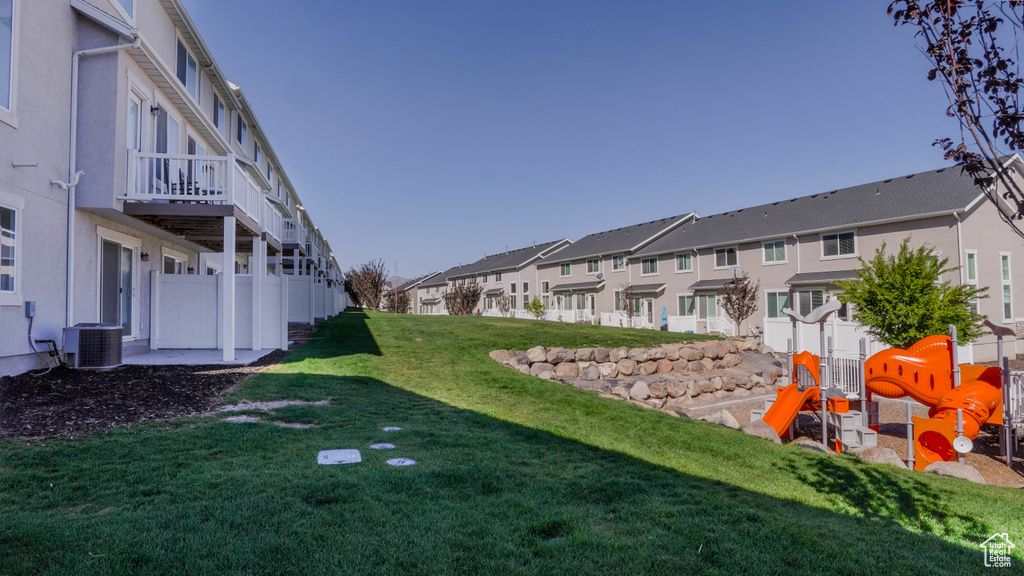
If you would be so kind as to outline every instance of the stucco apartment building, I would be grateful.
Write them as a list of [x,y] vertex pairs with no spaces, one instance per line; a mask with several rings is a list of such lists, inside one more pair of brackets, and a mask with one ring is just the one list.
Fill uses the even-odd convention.
[[[287,319],[311,320],[343,307],[340,270],[329,246],[307,213],[242,91],[226,80],[179,0],[0,0],[0,222],[3,250],[0,274],[0,343],[0,375],[22,372],[40,365],[29,344],[29,322],[33,339],[62,340],[62,328],[84,322],[121,325],[126,355],[154,348],[219,348],[229,360],[237,348],[275,348],[286,345]],[[25,302],[35,302],[35,318],[28,319]]]

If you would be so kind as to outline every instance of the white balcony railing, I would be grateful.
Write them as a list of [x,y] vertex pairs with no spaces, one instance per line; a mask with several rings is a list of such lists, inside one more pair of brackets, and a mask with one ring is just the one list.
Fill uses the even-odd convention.
[[263,216],[261,220],[261,224],[262,228],[278,241],[282,241],[283,231],[283,218],[272,203],[268,200],[264,200],[263,211]]
[[306,243],[307,235],[306,230],[298,220],[293,218],[283,219],[283,235],[282,242],[289,243],[304,244]]
[[261,189],[244,170],[234,162],[233,156],[205,156],[138,152],[133,150],[129,154],[126,199],[130,201],[193,204],[234,204],[258,224],[262,224],[261,206],[263,201]]

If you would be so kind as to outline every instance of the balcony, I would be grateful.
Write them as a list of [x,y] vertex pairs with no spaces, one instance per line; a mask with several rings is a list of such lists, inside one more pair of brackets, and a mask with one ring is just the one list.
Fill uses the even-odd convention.
[[223,251],[223,217],[236,217],[236,248],[241,250],[251,249],[253,238],[260,237],[275,251],[281,250],[283,227],[281,214],[266,200],[261,189],[233,156],[209,156],[130,152],[124,210],[127,214],[215,251]]
[[306,250],[306,245],[308,237],[305,227],[296,218],[288,218],[283,220],[282,228],[283,234],[282,241],[286,249],[298,249],[305,254]]

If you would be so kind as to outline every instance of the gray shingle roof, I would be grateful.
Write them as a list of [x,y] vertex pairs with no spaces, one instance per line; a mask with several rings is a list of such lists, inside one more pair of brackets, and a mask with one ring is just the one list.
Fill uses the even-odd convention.
[[595,290],[602,287],[605,283],[605,281],[601,280],[599,281],[595,281],[564,284],[555,286],[551,288],[551,292],[578,292],[582,291]]
[[839,271],[821,272],[803,273],[797,274],[788,279],[786,283],[790,285],[799,285],[826,284],[838,280],[854,280],[858,278],[857,270],[841,270]]
[[562,239],[532,246],[487,256],[460,270],[453,274],[448,275],[449,278],[487,273],[491,273],[517,269],[529,265],[539,257],[553,250],[557,250],[565,245],[571,245],[571,241],[567,239]]
[[646,284],[630,285],[630,291],[637,294],[641,294],[656,293],[660,292],[666,288],[665,282],[660,284]]
[[715,290],[720,289],[732,282],[732,277],[728,278],[704,280],[696,282],[689,287],[689,291],[708,290]]
[[416,286],[422,282],[428,280],[434,276],[440,273],[440,271],[436,271],[429,274],[424,275],[420,277],[410,280],[396,288],[396,290],[401,291],[407,290]]
[[787,237],[791,235],[826,230],[834,230],[877,222],[915,219],[924,216],[965,210],[981,193],[970,176],[961,173],[960,167],[950,167],[807,196],[709,216],[685,223],[636,252],[635,256],[653,255],[694,248],[729,245],[744,241]]
[[469,269],[473,264],[467,264],[465,265],[455,266],[439,274],[420,284],[420,287],[427,288],[427,287],[444,286],[447,284],[448,278],[454,277],[461,273],[461,271]]
[[692,213],[671,217],[589,235],[582,238],[571,245],[543,259],[543,264],[548,264],[590,257],[620,253],[627,253],[636,249],[646,242],[663,234],[668,230],[690,217]]

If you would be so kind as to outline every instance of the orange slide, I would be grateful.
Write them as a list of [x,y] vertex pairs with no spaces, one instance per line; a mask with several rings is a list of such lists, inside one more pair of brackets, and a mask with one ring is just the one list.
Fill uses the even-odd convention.
[[957,456],[951,444],[956,437],[957,408],[963,410],[963,435],[972,440],[976,437],[983,423],[1002,424],[1001,374],[999,369],[961,364],[961,386],[953,389],[952,344],[949,336],[927,336],[906,350],[890,349],[877,353],[866,361],[866,383],[868,391],[889,398],[898,398],[908,396],[930,407],[929,418],[914,417],[915,447],[915,469],[920,470],[937,461],[950,461]]
[[793,383],[777,391],[777,398],[768,411],[762,416],[762,421],[770,426],[782,437],[787,436],[790,424],[801,410],[820,410],[819,386],[810,386],[803,390],[799,390],[795,375],[799,366],[803,366],[809,371],[815,382],[819,382],[819,370],[818,357],[807,352],[802,352],[793,356],[794,368]]

